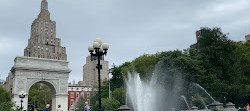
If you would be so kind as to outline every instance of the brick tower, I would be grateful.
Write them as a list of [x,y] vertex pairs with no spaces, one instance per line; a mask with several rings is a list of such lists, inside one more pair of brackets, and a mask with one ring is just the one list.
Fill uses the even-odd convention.
[[63,60],[67,60],[66,48],[61,46],[61,40],[60,38],[56,38],[56,22],[51,20],[50,19],[50,14],[48,10],[48,4],[47,0],[42,0],[41,6],[41,10],[39,16],[38,14],[38,18],[34,20],[31,26],[31,33],[30,38],[28,41],[28,45],[25,49],[24,52],[24,56],[51,59]]

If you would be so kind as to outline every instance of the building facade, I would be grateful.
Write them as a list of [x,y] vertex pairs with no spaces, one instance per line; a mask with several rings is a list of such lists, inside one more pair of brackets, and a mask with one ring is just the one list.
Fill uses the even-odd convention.
[[92,87],[88,86],[84,86],[75,84],[69,84],[68,87],[68,110],[71,111],[71,110],[74,111],[76,108],[77,110],[77,104],[80,97],[80,96],[84,96],[83,97],[86,103],[87,101],[91,106],[90,97],[90,96],[96,93],[98,91]]
[[245,36],[246,41],[250,40],[250,34],[249,34]]
[[61,46],[61,40],[60,38],[56,38],[56,22],[51,20],[50,19],[50,13],[48,10],[48,4],[47,0],[42,0],[41,6],[41,10],[39,16],[38,14],[38,18],[34,20],[31,26],[31,33],[30,38],[28,41],[28,45],[25,49],[24,52],[24,56],[33,57],[43,58],[52,59],[63,60],[67,60],[66,48]]
[[[92,86],[92,85],[97,83],[98,81],[98,69],[96,68],[97,64],[98,63],[97,58],[93,58],[93,56],[91,59],[91,56],[87,56],[89,57],[86,57],[86,63],[83,67],[83,81],[86,86]],[[104,57],[101,57],[100,63],[102,66],[102,68],[100,72],[101,78],[101,80],[105,80],[106,78],[108,81],[109,75],[109,62],[104,60]]]
[[197,49],[197,42],[198,42],[200,38],[202,38],[203,35],[206,30],[208,30],[208,27],[201,27],[199,31],[198,29],[195,34],[196,34],[196,43],[195,43],[191,45],[190,44],[190,48]]

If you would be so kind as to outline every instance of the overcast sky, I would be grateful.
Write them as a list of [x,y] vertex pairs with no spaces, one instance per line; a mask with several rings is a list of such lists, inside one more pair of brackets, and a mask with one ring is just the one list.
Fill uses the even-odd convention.
[[[72,71],[70,74],[70,81],[75,80],[77,81],[82,80],[83,76],[82,66],[85,64],[86,58],[89,54],[87,48],[93,42],[95,38],[101,38],[105,42],[110,44],[110,49],[105,59],[110,61],[110,65],[112,64],[119,65],[127,61],[131,61],[137,57],[146,53],[151,54],[162,51],[166,51],[178,49],[180,50],[188,48],[192,44],[196,42],[195,31],[205,26],[210,27],[221,27],[224,33],[230,32],[229,38],[235,41],[245,41],[244,36],[250,33],[250,0],[164,0],[47,0],[49,4],[49,10],[51,14],[51,19],[57,22],[57,38],[62,38],[62,46],[67,47],[68,62],[69,60]],[[1,79],[5,79],[11,68],[14,64],[14,60],[16,56],[23,56],[25,48],[30,37],[30,28],[33,21],[38,15],[40,11],[40,5],[42,0],[0,0],[0,69]]]

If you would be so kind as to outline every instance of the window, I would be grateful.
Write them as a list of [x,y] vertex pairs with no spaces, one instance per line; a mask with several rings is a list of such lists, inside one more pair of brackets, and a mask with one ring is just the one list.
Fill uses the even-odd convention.
[[84,99],[84,91],[83,93],[82,91],[81,96],[83,96]]
[[75,93],[71,92],[71,98],[74,98],[74,94]]
[[71,98],[71,103],[70,101],[71,105],[74,105],[74,102]]
[[88,99],[90,97],[90,93],[88,91],[87,95]]
[[79,98],[79,93],[76,93],[76,98]]
[[76,90],[78,91],[78,87]]

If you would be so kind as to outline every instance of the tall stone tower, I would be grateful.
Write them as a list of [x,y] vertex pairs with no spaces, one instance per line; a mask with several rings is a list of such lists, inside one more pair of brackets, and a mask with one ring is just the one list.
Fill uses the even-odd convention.
[[30,38],[28,41],[28,45],[25,49],[24,52],[24,56],[51,59],[63,60],[67,60],[66,48],[61,46],[61,40],[60,38],[56,38],[56,22],[51,20],[50,19],[50,13],[48,10],[48,4],[47,0],[42,0],[41,6],[41,10],[39,16],[38,14],[38,18],[33,21],[31,28],[31,33]]
[[[84,85],[88,86],[92,86],[94,84],[98,82],[98,69],[96,68],[97,62],[96,58],[92,58],[92,61],[90,56],[89,56],[87,57],[86,58],[86,63],[83,67],[83,79]],[[102,56],[100,62],[102,66],[101,72],[100,76],[101,74],[101,80],[109,79],[109,62],[104,60],[104,56],[103,58]]]

